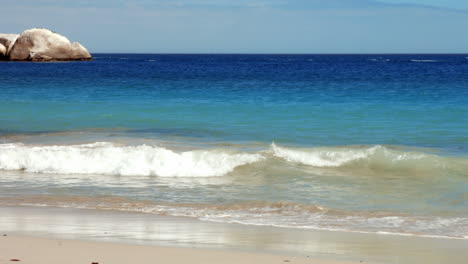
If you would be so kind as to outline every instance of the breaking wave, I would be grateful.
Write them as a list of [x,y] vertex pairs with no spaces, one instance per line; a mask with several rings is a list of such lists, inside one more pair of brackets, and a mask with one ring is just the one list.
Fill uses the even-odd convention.
[[429,63],[438,62],[438,60],[421,59],[420,59],[412,59],[409,61],[414,62]]
[[278,159],[293,166],[299,165],[314,168],[337,170],[353,173],[369,172],[378,174],[385,173],[415,173],[432,174],[448,170],[465,175],[468,170],[468,159],[461,157],[448,157],[422,152],[402,150],[394,147],[377,146],[297,148],[279,146],[273,143],[264,151],[239,151],[231,148],[223,149],[203,149],[180,152],[157,146],[147,145],[128,146],[107,142],[97,142],[97,143],[77,145],[27,145],[22,143],[0,144],[0,170],[23,170],[27,172],[44,173],[79,174],[127,175],[173,177],[201,177],[222,176],[232,172],[237,168],[262,161],[267,165],[260,168],[267,169],[273,164],[281,166]]
[[378,145],[369,147],[342,147],[301,149],[282,147],[272,144],[270,150],[273,155],[287,161],[315,167],[326,168],[332,168],[354,170],[370,170],[378,172],[425,172],[429,173],[447,170],[465,172],[468,170],[468,160],[460,157],[445,157],[427,153],[412,151],[405,151],[393,148]]
[[187,177],[210,176],[219,176],[227,174],[237,167],[262,160],[262,156],[258,154],[237,153],[229,151],[217,150],[195,150],[178,153],[171,150],[160,147],[144,145],[136,146],[119,146],[112,143],[99,142],[99,143],[65,146],[30,146],[22,144],[0,144],[0,169],[7,170],[24,170],[28,172],[45,173],[84,174],[127,175],[152,175],[165,177],[182,176]]

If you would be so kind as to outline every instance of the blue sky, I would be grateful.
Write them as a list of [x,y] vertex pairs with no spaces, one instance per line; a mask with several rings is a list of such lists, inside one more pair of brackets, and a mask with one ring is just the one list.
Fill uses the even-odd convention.
[[468,0],[258,0],[72,0],[1,0],[2,11],[0,32],[9,33],[20,32],[31,27],[46,27],[82,43],[92,52],[208,53],[468,53],[468,35],[465,28],[468,24]]

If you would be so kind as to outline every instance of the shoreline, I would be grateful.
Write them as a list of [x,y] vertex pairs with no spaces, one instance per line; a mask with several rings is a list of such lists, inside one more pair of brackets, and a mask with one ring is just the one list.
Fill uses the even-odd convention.
[[[0,206],[0,231],[12,238],[19,237],[18,243],[4,252],[21,252],[21,245],[29,243],[41,245],[37,240],[45,239],[52,246],[59,240],[69,240],[73,243],[82,243],[86,247],[101,243],[110,243],[109,247],[127,247],[137,251],[141,250],[149,253],[170,248],[179,252],[175,255],[194,254],[202,258],[210,256],[217,257],[217,263],[228,263],[221,258],[234,259],[245,254],[250,256],[236,263],[247,263],[252,256],[264,256],[268,260],[264,263],[281,263],[284,257],[294,257],[296,263],[363,263],[462,263],[468,255],[465,249],[468,245],[468,240],[397,236],[381,234],[367,234],[332,231],[304,230],[284,228],[240,225],[208,222],[181,217],[161,216],[139,213],[66,208]],[[9,242],[2,243],[1,247],[10,246]],[[199,263],[210,263],[205,260]]]
[[[461,236],[457,237],[438,235],[417,234],[407,233],[402,233],[379,231],[371,232],[373,231],[350,230],[344,229],[322,228],[315,228],[301,227],[260,224],[248,224],[241,222],[227,222],[207,220],[202,220],[197,217],[191,216],[171,215],[171,214],[147,212],[143,210],[130,210],[101,207],[84,206],[80,205],[76,207],[65,205],[44,204],[24,203],[20,203],[16,204],[12,203],[0,203],[0,211],[2,207],[9,208],[48,208],[70,210],[75,210],[96,211],[114,213],[153,215],[153,216],[158,217],[181,219],[187,219],[187,221],[199,221],[217,224],[223,224],[247,226],[255,226],[261,228],[273,228],[297,230],[305,230],[315,232],[332,232],[371,235],[377,235],[411,237],[425,239],[423,238],[432,239],[465,240],[468,241],[468,236]],[[17,200],[23,199],[21,198]]]

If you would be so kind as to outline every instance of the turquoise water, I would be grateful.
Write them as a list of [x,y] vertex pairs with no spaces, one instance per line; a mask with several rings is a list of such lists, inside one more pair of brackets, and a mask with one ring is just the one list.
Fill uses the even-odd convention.
[[2,204],[24,204],[138,211],[149,213],[190,216],[203,220],[274,226],[466,238],[468,234],[468,55],[167,55],[145,54],[96,54],[93,62],[38,63],[5,62],[0,64],[0,185]]

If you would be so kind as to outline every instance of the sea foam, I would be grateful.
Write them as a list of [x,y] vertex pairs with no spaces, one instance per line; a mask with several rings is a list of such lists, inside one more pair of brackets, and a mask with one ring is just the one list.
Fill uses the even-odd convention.
[[414,62],[420,62],[424,63],[424,62],[428,63],[429,61],[429,63],[434,62],[438,62],[438,60],[421,59],[420,59],[412,59],[409,61]]
[[410,172],[420,172],[428,175],[442,171],[450,170],[462,172],[468,170],[468,161],[462,158],[438,156],[433,154],[414,151],[410,151],[378,145],[372,146],[350,147],[332,147],[310,148],[303,149],[278,146],[275,144],[271,144],[269,151],[272,155],[290,162],[316,167],[325,168],[345,168],[349,171],[358,170],[370,170],[381,173]]
[[363,171],[380,174],[393,173],[421,173],[429,175],[439,175],[442,171],[463,172],[468,170],[468,160],[463,158],[438,156],[433,154],[406,150],[378,145],[374,146],[360,146],[297,148],[279,146],[273,143],[266,151],[252,152],[243,152],[230,149],[202,149],[180,152],[161,147],[150,145],[120,145],[108,142],[97,142],[97,143],[77,145],[43,145],[37,146],[20,143],[8,144],[0,144],[0,170],[21,170],[37,173],[88,174],[153,176],[170,177],[199,177],[222,176],[231,172],[238,167],[262,161],[275,162],[275,158],[279,158],[289,163],[321,168],[337,169],[352,174]]
[[368,149],[361,150],[343,149],[327,149],[323,148],[307,149],[296,149],[284,147],[280,147],[273,143],[270,148],[270,150],[274,156],[282,158],[290,162],[294,162],[317,167],[337,167],[355,160],[362,159],[367,157],[373,153],[377,147],[373,147]]
[[163,203],[145,200],[137,200],[114,196],[90,197],[29,196],[18,198],[4,198],[0,199],[0,205],[47,206],[69,208],[78,208],[123,211],[194,218],[206,221],[225,223],[233,223],[250,225],[337,231],[388,234],[396,235],[450,238],[459,239],[468,239],[468,218],[464,217],[419,215],[415,214],[387,212],[369,212],[333,209],[314,204],[302,204],[291,202],[284,202],[252,201],[228,204],[178,203]]
[[259,154],[238,153],[224,150],[194,150],[179,153],[162,147],[144,145],[134,146],[119,146],[112,143],[101,142],[90,144],[63,146],[33,146],[21,144],[0,144],[0,170],[23,170],[28,172],[45,173],[84,174],[125,175],[134,175],[172,177],[176,176],[184,177],[222,176],[232,171],[237,167],[259,161],[264,158]]

